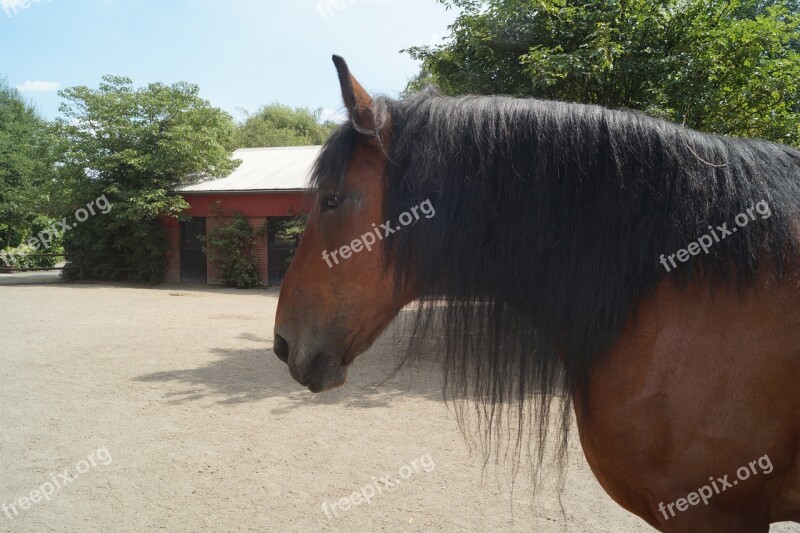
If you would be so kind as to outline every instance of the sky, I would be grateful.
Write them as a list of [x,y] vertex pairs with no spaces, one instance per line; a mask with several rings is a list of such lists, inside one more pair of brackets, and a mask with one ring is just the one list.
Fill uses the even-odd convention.
[[79,85],[96,87],[105,74],[129,76],[137,87],[153,82],[190,82],[199,85],[202,97],[239,119],[267,104],[277,102],[297,107],[323,108],[325,118],[341,118],[343,106],[331,54],[342,55],[361,84],[371,93],[396,96],[418,71],[418,63],[399,51],[410,46],[440,43],[457,14],[433,0],[0,0],[0,76],[24,93],[44,117],[51,119],[59,115],[58,89]]

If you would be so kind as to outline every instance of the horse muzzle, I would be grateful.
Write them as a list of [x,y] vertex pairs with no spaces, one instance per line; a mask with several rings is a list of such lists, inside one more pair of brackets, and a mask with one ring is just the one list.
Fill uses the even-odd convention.
[[347,365],[342,364],[339,358],[322,349],[315,348],[315,343],[308,344],[298,343],[294,346],[283,336],[276,331],[274,335],[274,345],[273,349],[277,357],[288,365],[291,376],[300,384],[314,393],[322,392],[336,388],[344,384],[347,378]]

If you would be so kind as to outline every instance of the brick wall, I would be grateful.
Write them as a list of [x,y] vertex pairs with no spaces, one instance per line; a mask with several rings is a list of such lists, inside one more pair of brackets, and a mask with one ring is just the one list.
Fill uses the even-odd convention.
[[[261,281],[265,286],[268,285],[269,277],[268,237],[265,233],[264,235],[259,236],[255,252],[257,259],[258,268],[261,275]],[[247,219],[251,226],[252,227],[257,230],[261,229],[262,225],[267,221],[267,217],[248,217]]]
[[178,221],[173,218],[161,217],[158,222],[160,226],[164,229],[169,246],[169,248],[166,253],[166,272],[165,283],[181,283],[180,256],[180,226]]

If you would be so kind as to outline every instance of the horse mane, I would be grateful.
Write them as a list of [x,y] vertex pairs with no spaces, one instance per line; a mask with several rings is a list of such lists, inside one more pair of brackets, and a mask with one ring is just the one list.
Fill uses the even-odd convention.
[[[798,264],[798,246],[793,233],[793,220],[800,212],[800,152],[771,142],[705,134],[636,112],[606,109],[598,106],[529,99],[468,96],[454,98],[427,91],[399,100],[375,99],[376,132],[367,136],[351,123],[341,126],[323,148],[312,177],[316,187],[338,187],[357,142],[380,139],[380,128],[391,124],[391,143],[385,148],[388,161],[384,177],[384,220],[397,221],[400,214],[429,199],[437,212],[385,240],[385,264],[394,266],[397,293],[413,283],[419,295],[412,332],[418,341],[433,332],[441,337],[446,399],[473,399],[457,412],[462,423],[476,413],[481,445],[486,457],[511,426],[516,434],[515,458],[519,457],[523,434],[532,433],[539,445],[536,456],[541,465],[550,424],[551,399],[563,397],[555,430],[561,434],[559,453],[565,455],[573,395],[586,389],[593,364],[609,349],[638,302],[666,276],[685,284],[696,279],[721,288],[750,285],[761,268],[772,268],[779,279]],[[667,273],[658,258],[678,251],[708,232],[762,201],[768,202],[772,216],[757,220]],[[421,348],[415,341],[408,358]]]

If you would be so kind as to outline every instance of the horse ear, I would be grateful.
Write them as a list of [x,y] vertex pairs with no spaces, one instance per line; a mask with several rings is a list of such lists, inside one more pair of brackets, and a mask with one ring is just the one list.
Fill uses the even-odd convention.
[[352,75],[346,62],[341,56],[333,55],[333,61],[337,70],[340,82],[343,99],[353,121],[357,127],[372,131],[375,127],[375,123],[372,108],[373,100],[367,92]]

